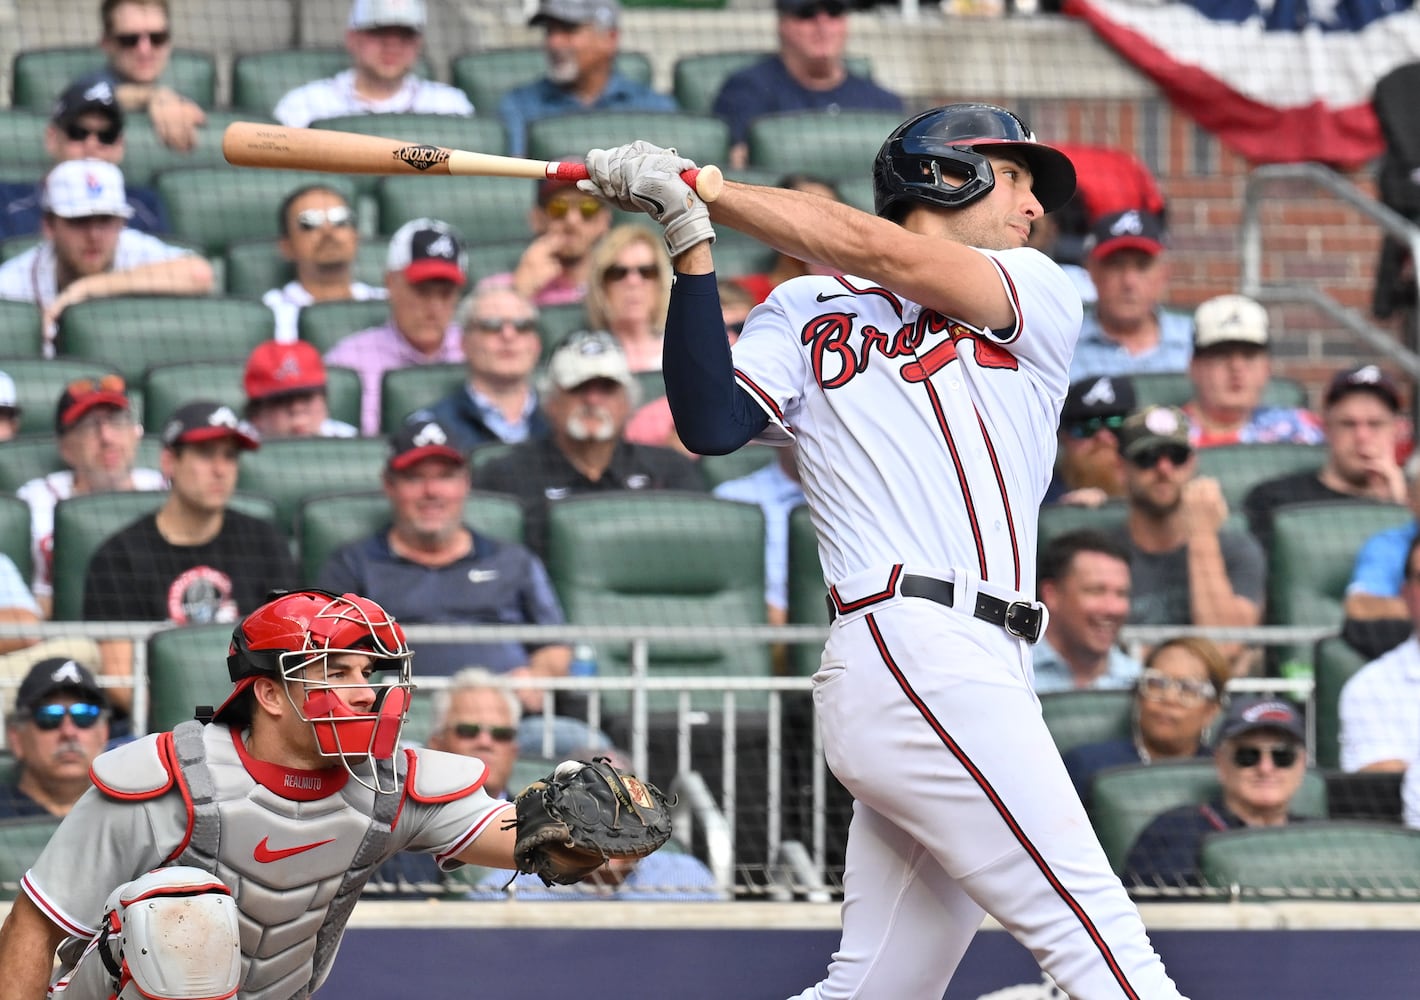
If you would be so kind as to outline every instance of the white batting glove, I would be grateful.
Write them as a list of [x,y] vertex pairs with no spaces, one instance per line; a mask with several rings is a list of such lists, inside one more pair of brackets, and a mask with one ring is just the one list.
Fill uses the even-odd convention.
[[[629,185],[635,170],[634,163],[649,155],[676,156],[676,150],[659,147],[642,139],[632,143],[608,149],[593,149],[584,157],[590,179],[577,182],[577,186],[582,192],[604,200],[625,211],[644,211],[629,197]],[[683,170],[694,166],[693,161],[685,160]]]
[[682,158],[647,156],[640,164],[630,183],[629,196],[634,203],[663,226],[666,245],[673,258],[701,242],[714,242],[715,236],[706,205],[680,176]]

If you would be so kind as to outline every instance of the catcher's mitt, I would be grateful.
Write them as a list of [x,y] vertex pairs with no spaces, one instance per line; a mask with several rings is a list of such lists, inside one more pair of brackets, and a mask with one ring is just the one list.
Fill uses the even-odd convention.
[[514,855],[520,872],[537,874],[546,885],[577,883],[612,858],[640,858],[662,846],[671,835],[670,801],[655,786],[619,771],[603,756],[590,762],[568,761],[559,764],[550,775],[529,785],[515,797],[516,820],[508,825],[517,829]]

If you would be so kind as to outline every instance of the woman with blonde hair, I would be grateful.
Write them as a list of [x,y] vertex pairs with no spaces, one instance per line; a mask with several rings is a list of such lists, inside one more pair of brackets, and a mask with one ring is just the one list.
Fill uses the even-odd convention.
[[1120,765],[1210,757],[1211,751],[1204,738],[1222,706],[1225,687],[1232,674],[1228,661],[1216,644],[1204,638],[1182,637],[1165,641],[1150,652],[1134,688],[1133,731],[1131,737],[1083,745],[1064,754],[1064,762],[1082,800],[1088,804],[1091,781],[1099,770]]
[[590,255],[588,289],[585,305],[589,328],[610,331],[623,348],[633,373],[660,371],[662,343],[672,278],[671,263],[659,232],[638,225],[628,224],[615,227],[594,247]]

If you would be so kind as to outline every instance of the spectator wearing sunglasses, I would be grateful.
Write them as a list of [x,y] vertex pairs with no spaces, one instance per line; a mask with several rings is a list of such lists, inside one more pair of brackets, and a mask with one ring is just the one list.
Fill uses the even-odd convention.
[[[1229,511],[1216,479],[1196,476],[1197,457],[1190,443],[1187,417],[1176,407],[1149,406],[1129,416],[1121,427],[1119,439],[1128,496],[1127,526],[1123,537],[1129,553],[1133,585],[1129,624],[1246,627],[1259,625],[1265,592],[1265,557],[1262,547],[1247,532],[1226,527]],[[1231,643],[1224,651],[1240,673],[1251,660],[1251,652]]]
[[1172,638],[1152,649],[1133,685],[1132,736],[1078,746],[1063,754],[1065,766],[1083,802],[1089,805],[1094,775],[1109,767],[1192,759],[1212,755],[1205,736],[1217,717],[1232,670],[1229,662],[1215,643],[1201,637]]
[[541,0],[528,25],[544,27],[544,50],[547,66],[546,76],[534,82],[511,90],[501,99],[498,110],[507,130],[510,155],[526,156],[528,124],[541,119],[586,111],[677,111],[675,100],[619,73],[615,65],[618,50],[620,5],[616,0]]
[[261,300],[275,315],[275,340],[285,343],[297,341],[299,315],[303,308],[316,302],[384,300],[387,296],[386,289],[355,280],[353,270],[359,246],[359,239],[354,212],[342,194],[326,186],[311,185],[298,188],[285,197],[278,211],[278,252],[294,268],[295,277],[283,286],[266,291]]
[[326,369],[318,351],[312,344],[300,341],[284,343],[273,340],[259,344],[247,358],[243,382],[247,400],[245,416],[264,440],[304,437],[356,437],[358,428],[329,416]]
[[587,294],[589,275],[589,256],[593,247],[610,229],[612,212],[604,203],[578,191],[572,181],[544,180],[536,183],[536,202],[528,218],[534,237],[510,274],[494,276],[510,281],[517,292],[541,308],[582,302]]
[[1115,539],[1094,530],[1078,530],[1055,537],[1041,552],[1038,562],[1038,594],[1049,611],[1048,627],[1036,645],[1033,657],[1034,685],[1037,693],[1091,689],[1096,690],[1125,689],[1134,684],[1142,666],[1119,647],[1119,633],[1129,613],[1131,588],[1129,554]]
[[[52,163],[81,159],[99,159],[121,167],[125,153],[124,118],[111,85],[105,81],[72,84],[57,98],[44,134],[45,149]],[[2,184],[0,191],[0,239],[40,232],[43,215],[41,208],[42,182]],[[154,190],[126,187],[127,199],[133,214],[127,220],[128,228],[149,233],[166,233],[168,224],[162,203]]]
[[470,115],[475,111],[466,94],[454,86],[422,78],[414,71],[422,53],[427,23],[425,0],[353,0],[344,42],[353,66],[329,78],[309,82],[283,95],[274,107],[273,117],[286,126],[308,127],[312,122],[341,116],[384,113]]
[[551,432],[532,377],[542,351],[537,308],[504,281],[484,280],[460,305],[455,318],[462,332],[462,345],[467,367],[466,384],[433,404],[428,411],[450,435],[451,444],[467,453],[482,445],[544,439]]
[[106,746],[109,737],[108,700],[89,669],[72,659],[53,658],[37,662],[21,683],[7,725],[8,744],[19,768],[15,784],[0,789],[0,819],[66,815],[91,784],[89,767]]
[[100,159],[68,160],[53,167],[45,179],[41,196],[42,242],[0,265],[0,298],[32,302],[42,309],[47,353],[52,357],[59,318],[68,306],[94,299],[133,295],[207,295],[215,287],[212,266],[201,256],[125,226],[132,213],[120,168]]
[[1219,741],[1213,755],[1221,793],[1210,802],[1181,806],[1159,815],[1143,830],[1127,856],[1123,878],[1127,887],[1201,887],[1200,855],[1203,839],[1212,832],[1253,827],[1273,827],[1304,821],[1305,817],[1290,814],[1289,808],[1306,774],[1307,758],[1302,717],[1291,703],[1273,698],[1235,698],[1230,702],[1219,730]]
[[618,340],[632,373],[657,372],[661,369],[661,354],[672,276],[669,256],[659,235],[642,226],[630,224],[615,227],[593,247],[589,263],[590,277],[585,307],[590,328],[609,331]]
[[763,115],[779,112],[865,110],[904,113],[901,97],[848,70],[844,57],[849,29],[847,4],[841,0],[776,0],[778,45],[776,53],[727,77],[714,101],[712,111],[729,124],[732,146],[728,165],[740,169],[748,164],[748,134],[751,121]]
[[1097,292],[1094,306],[1086,310],[1070,371],[1072,380],[1095,375],[1115,375],[1148,372],[1181,372],[1188,368],[1193,342],[1193,316],[1164,309],[1168,275],[1163,217],[1140,207],[1106,214],[1095,220],[1085,240],[1085,266]]
[[161,82],[173,51],[168,0],[103,0],[101,7],[102,34],[99,45],[108,59],[104,68],[75,82],[85,86],[104,81],[112,87],[123,110],[130,112],[146,112],[156,135],[169,148],[182,152],[192,151],[198,140],[198,128],[206,122],[205,115],[197,103]]
[[1136,408],[1135,392],[1128,376],[1105,376],[1078,379],[1070,384],[1060,416],[1054,474],[1043,502],[1095,507],[1126,496],[1123,461],[1119,452],[1119,433],[1127,416]]

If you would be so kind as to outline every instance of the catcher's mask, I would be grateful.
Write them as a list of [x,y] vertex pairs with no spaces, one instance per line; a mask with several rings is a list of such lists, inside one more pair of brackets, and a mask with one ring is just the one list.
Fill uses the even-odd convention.
[[1020,156],[1033,173],[1033,191],[1045,212],[1055,211],[1071,199],[1076,185],[1075,169],[1066,154],[1039,142],[1023,121],[1009,110],[986,104],[954,104],[929,110],[903,123],[889,136],[878,152],[873,169],[875,214],[899,221],[913,204],[920,203],[960,209],[984,197],[996,185],[989,155]]
[[[414,688],[411,678],[411,653],[402,628],[377,602],[357,596],[313,589],[293,592],[272,592],[267,601],[235,627],[228,657],[229,674],[236,686],[212,719],[239,725],[250,723],[250,688],[259,676],[283,679],[286,694],[298,716],[312,726],[321,755],[338,758],[356,780],[377,792],[397,791],[397,784],[385,789],[375,762],[393,757]],[[375,672],[396,671],[386,679],[330,680],[329,655],[352,654],[372,657]],[[374,688],[373,704],[365,711],[350,707],[347,693]],[[354,768],[363,759],[369,767]]]

